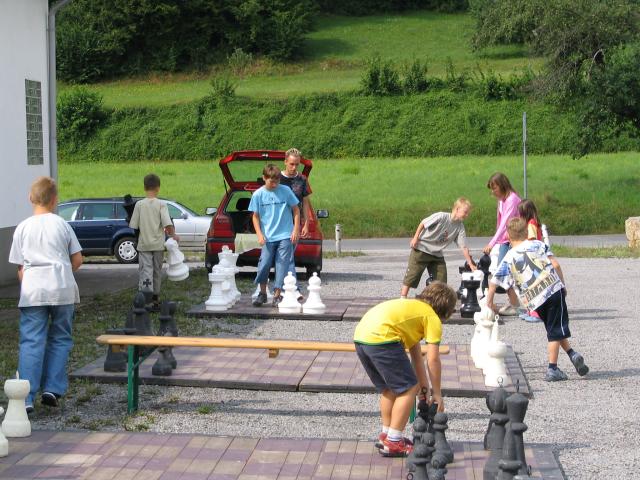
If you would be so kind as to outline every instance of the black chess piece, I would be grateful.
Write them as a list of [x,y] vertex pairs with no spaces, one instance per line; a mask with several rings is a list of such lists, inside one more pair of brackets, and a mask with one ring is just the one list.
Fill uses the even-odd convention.
[[480,285],[480,281],[476,280],[472,278],[472,279],[463,280],[463,285],[466,290],[465,300],[461,307],[460,311],[460,315],[464,318],[472,318],[476,312],[480,312],[481,308],[478,302],[477,295],[477,290]]
[[508,397],[506,402],[507,406],[507,413],[509,418],[509,422],[514,439],[516,459],[521,463],[517,473],[524,475],[528,475],[530,469],[526,462],[523,434],[528,428],[524,422],[529,402],[528,398],[517,392]]
[[[163,301],[160,307],[160,314],[158,318],[160,323],[158,335],[163,336],[178,336],[178,332],[177,325],[173,316],[176,310],[176,306],[175,302]],[[173,369],[177,368],[177,362],[172,352],[172,347],[166,347],[167,350],[165,354],[168,358]]]
[[498,463],[503,455],[503,444],[505,437],[505,426],[509,418],[507,414],[507,406],[506,401],[509,394],[504,388],[499,387],[488,394],[486,399],[487,405],[491,413],[489,425],[484,440],[484,448],[489,449],[491,453],[484,466],[483,471],[483,480],[495,480],[499,470]]
[[435,451],[434,444],[434,439],[432,434],[424,431],[421,437],[419,443],[415,444],[412,453],[412,462],[414,469],[410,474],[413,480],[430,480],[431,477],[428,474],[428,470],[431,469],[431,463],[433,452]]
[[[127,370],[128,355],[126,347],[114,345],[108,345],[106,358],[104,364],[104,371],[109,372],[123,372]],[[109,335],[122,335],[135,333],[134,329],[126,328],[119,329],[117,328],[110,329],[107,329],[105,333]]]
[[438,404],[434,402],[430,406],[425,399],[421,399],[418,403],[418,415],[426,422],[427,426],[427,431],[434,434],[433,425],[434,418],[437,412]]
[[132,314],[132,323],[137,335],[144,335],[149,336],[153,335],[149,313],[145,307],[146,300],[144,292],[138,292],[134,298]]
[[488,288],[489,274],[490,276],[489,268],[491,263],[491,259],[489,255],[483,254],[477,263],[477,268],[484,273],[481,289],[482,293]]
[[[464,293],[464,286],[462,281],[462,279],[459,287],[456,293],[459,300],[463,303],[465,302]],[[466,261],[465,262],[462,266],[458,268],[459,272],[461,275],[466,272],[471,272],[471,268]]]
[[451,448],[446,439],[445,431],[448,429],[448,418],[447,413],[436,413],[433,419],[433,426],[435,442],[436,454],[442,455],[445,462],[445,465],[453,462],[454,458],[453,450]]
[[157,350],[159,354],[158,358],[152,367],[152,375],[157,376],[171,376],[173,368],[172,369],[171,357],[169,356],[170,350],[168,347],[159,347]]
[[[427,424],[425,420],[418,415],[413,422],[413,442],[414,446],[418,445],[423,443],[423,438],[427,431]],[[414,449],[407,458],[407,469],[411,472],[415,471],[415,465],[413,460],[415,453],[415,447]]]

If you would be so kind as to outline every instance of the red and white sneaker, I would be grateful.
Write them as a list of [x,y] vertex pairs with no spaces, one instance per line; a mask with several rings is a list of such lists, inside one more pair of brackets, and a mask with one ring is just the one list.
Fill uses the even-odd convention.
[[374,442],[374,446],[378,449],[384,448],[383,447],[383,443],[387,436],[387,433],[383,432],[381,432],[378,436],[377,440]]
[[391,441],[387,438],[385,438],[382,443],[383,443],[383,447],[378,450],[380,454],[386,457],[405,457],[409,455],[413,449],[413,444],[407,439],[404,438],[398,441]]

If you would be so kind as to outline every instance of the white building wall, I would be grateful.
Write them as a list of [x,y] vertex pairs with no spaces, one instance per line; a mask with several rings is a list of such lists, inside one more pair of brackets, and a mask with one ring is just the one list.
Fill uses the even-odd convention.
[[[8,252],[7,237],[19,222],[31,214],[31,207],[28,197],[28,187],[37,176],[50,174],[50,165],[49,158],[47,25],[48,9],[47,0],[0,0],[0,200],[0,283],[15,277],[15,268],[7,263]],[[28,165],[25,90],[25,79],[41,82],[42,131],[43,139],[43,165]]]

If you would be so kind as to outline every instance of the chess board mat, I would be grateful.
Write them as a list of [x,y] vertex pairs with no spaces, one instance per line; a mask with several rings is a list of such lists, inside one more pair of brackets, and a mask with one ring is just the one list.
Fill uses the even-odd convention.
[[[30,437],[9,439],[10,454],[0,459],[0,478],[34,479],[38,478],[97,479],[194,480],[216,479],[223,480],[330,480],[396,480],[406,478],[408,472],[404,458],[386,458],[381,456],[370,441],[348,440],[253,438],[241,437],[222,437],[187,434],[164,434],[132,432],[74,432],[34,431]],[[448,465],[447,480],[483,480],[482,470],[489,455],[480,442],[455,442],[449,442],[454,452],[454,463]],[[531,478],[546,480],[560,480],[564,478],[560,465],[548,445],[525,445],[525,454],[531,469]]]
[[[234,306],[227,310],[218,312],[206,310],[204,303],[196,305],[187,311],[187,316],[211,318],[244,318],[302,320],[341,321],[358,322],[367,311],[375,305],[389,298],[367,297],[346,298],[342,297],[323,297],[322,300],[326,307],[325,313],[321,314],[289,313],[281,313],[277,307],[273,307],[268,303],[260,307],[254,307],[249,296],[243,295]],[[452,317],[446,320],[443,324],[459,324],[474,325],[473,318],[464,318],[459,313],[459,303]]]
[[[361,393],[376,391],[354,352],[337,352],[280,350],[278,357],[270,358],[265,350],[247,349],[190,347],[177,347],[172,350],[178,365],[171,376],[152,376],[152,367],[159,355],[156,351],[140,365],[140,380],[143,384],[260,390]],[[442,368],[442,387],[444,395],[458,397],[483,397],[494,388],[485,386],[481,369],[476,369],[470,356],[468,345],[450,344],[450,353],[441,356]],[[126,372],[104,372],[104,356],[93,362],[71,373],[71,377],[106,383],[127,383]],[[520,364],[512,348],[508,346],[508,352],[505,361],[508,375],[505,381],[505,388],[509,391],[515,391],[515,384],[519,381],[521,393],[529,397],[531,392]]]

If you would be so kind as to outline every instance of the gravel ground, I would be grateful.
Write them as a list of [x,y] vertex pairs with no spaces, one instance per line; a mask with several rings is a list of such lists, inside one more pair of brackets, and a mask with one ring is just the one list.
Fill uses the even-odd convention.
[[[565,382],[546,384],[543,379],[546,363],[546,339],[543,325],[508,318],[500,333],[518,354],[534,394],[525,420],[529,427],[524,440],[552,445],[568,479],[636,478],[640,469],[639,403],[640,352],[637,327],[638,303],[637,287],[640,283],[640,260],[594,259],[560,259],[567,282],[573,347],[582,353],[592,371],[584,378],[579,378],[565,355],[561,354],[560,366],[571,377]],[[34,428],[120,430],[124,429],[160,432],[187,432],[207,434],[274,437],[374,438],[379,427],[376,395],[278,392],[148,386],[141,389],[141,412],[126,418],[126,394],[124,386],[86,384],[84,398],[68,399],[58,415],[35,415]],[[404,250],[368,251],[366,256],[325,260],[322,295],[330,296],[377,296],[387,298],[398,294],[407,259]],[[351,322],[286,321],[280,320],[247,320],[233,322],[213,321],[228,335],[265,338],[350,341],[355,325]],[[481,441],[488,421],[488,413],[483,399],[445,398],[449,421],[448,439]],[[444,343],[469,343],[473,332],[471,326],[449,325],[444,330]],[[462,262],[462,256],[448,254],[449,284],[458,286],[457,268]]]

